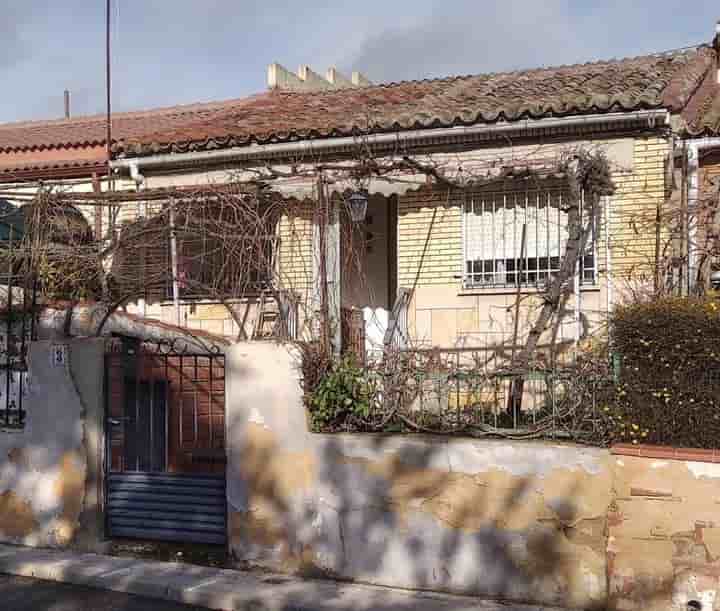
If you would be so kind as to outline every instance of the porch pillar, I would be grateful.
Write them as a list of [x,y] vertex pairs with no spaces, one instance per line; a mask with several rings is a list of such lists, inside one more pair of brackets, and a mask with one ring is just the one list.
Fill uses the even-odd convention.
[[[340,217],[336,200],[327,196],[323,182],[318,180],[318,212],[314,215],[313,228],[313,311],[318,315],[320,324],[316,326],[318,337],[322,330],[322,323],[324,302],[326,298],[330,332],[330,342],[334,353],[339,354],[342,346],[341,313],[340,238]],[[324,261],[321,255],[324,244]],[[323,280],[323,271],[325,276]]]

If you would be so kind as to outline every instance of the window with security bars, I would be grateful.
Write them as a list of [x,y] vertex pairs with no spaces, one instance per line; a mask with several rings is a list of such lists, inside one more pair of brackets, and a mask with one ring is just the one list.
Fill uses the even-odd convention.
[[[568,222],[564,204],[568,195],[566,190],[559,186],[545,187],[533,184],[533,188],[518,190],[475,191],[466,193],[463,213],[464,281],[466,287],[508,287],[520,285],[541,286],[558,273],[568,238]],[[591,284],[596,281],[596,229],[594,226],[580,263],[580,283]],[[525,246],[521,243],[525,225]]]
[[[28,393],[27,369],[27,349],[33,336],[33,329],[26,311],[20,308],[8,315],[15,318],[14,322],[7,320],[7,313],[5,320],[0,321],[0,429],[22,429],[25,425],[26,414],[24,402]],[[56,364],[55,351],[60,349],[63,365],[66,347],[62,345],[53,346],[53,364]]]
[[[230,242],[203,235],[199,236],[178,232],[177,245],[177,271],[180,296],[184,298],[195,298],[211,296],[215,293],[233,296],[246,292],[261,291],[267,288],[271,282],[275,256],[277,251],[277,238],[273,236],[254,237],[245,241],[240,237],[236,237]],[[167,296],[172,297],[172,273],[167,284]]]

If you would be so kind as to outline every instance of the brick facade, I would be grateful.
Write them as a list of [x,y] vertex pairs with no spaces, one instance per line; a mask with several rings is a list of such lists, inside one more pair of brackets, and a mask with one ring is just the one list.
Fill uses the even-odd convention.
[[462,273],[462,210],[459,203],[448,199],[448,194],[440,191],[433,192],[421,191],[401,196],[398,203],[398,285],[405,287],[412,287],[417,277],[418,285],[446,284],[453,283],[456,276]]
[[665,213],[666,187],[666,162],[669,152],[669,141],[659,137],[635,138],[633,171],[629,173],[618,173],[613,176],[616,186],[616,192],[612,198],[611,208],[610,239],[612,259],[612,275],[619,281],[631,278],[650,281],[652,277],[654,266],[656,228],[655,223],[657,206],[662,206]]
[[[398,232],[398,286],[416,289],[410,313],[411,334],[419,345],[449,347],[479,347],[508,339],[512,329],[512,317],[508,312],[515,300],[515,289],[489,289],[463,290],[461,277],[463,269],[462,207],[460,202],[439,189],[435,191],[422,190],[399,197]],[[609,152],[610,160],[616,167],[613,176],[617,189],[610,202],[610,276],[615,298],[620,298],[624,289],[630,284],[651,282],[654,267],[656,207],[665,205],[665,166],[670,144],[665,138],[653,136],[633,138],[630,164],[622,163]],[[584,294],[581,306],[585,319],[584,328],[600,325],[608,305],[608,276],[606,251],[605,222],[604,217],[597,238],[598,283],[595,289]],[[530,307],[523,309],[520,332],[527,328]],[[574,330],[564,323],[561,335],[573,337]],[[498,148],[498,156],[506,152]]]

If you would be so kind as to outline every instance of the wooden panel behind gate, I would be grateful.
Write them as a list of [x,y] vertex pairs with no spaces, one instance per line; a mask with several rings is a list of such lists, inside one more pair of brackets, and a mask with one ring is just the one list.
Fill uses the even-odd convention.
[[162,346],[142,344],[134,339],[114,340],[112,351],[106,355],[106,382],[108,444],[107,483],[107,514],[110,537],[130,537],[187,542],[220,543],[225,542],[225,381],[224,356],[215,354],[179,354]]

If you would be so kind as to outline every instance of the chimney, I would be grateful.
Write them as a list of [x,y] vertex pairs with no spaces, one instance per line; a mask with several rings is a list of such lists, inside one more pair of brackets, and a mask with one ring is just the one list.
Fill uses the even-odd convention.
[[64,115],[65,119],[69,119],[70,117],[70,91],[66,89],[65,91],[64,89]]
[[293,91],[323,91],[349,88],[364,87],[372,85],[371,81],[358,72],[353,72],[350,80],[334,67],[328,69],[324,77],[314,71],[307,65],[301,65],[296,73],[291,72],[279,63],[273,63],[268,66],[267,81],[268,88]]
[[357,87],[364,87],[371,86],[372,82],[366,77],[361,73],[357,71],[352,71],[352,83]]
[[307,65],[301,65],[298,69],[297,74],[299,78],[304,84],[308,90],[317,91],[326,90],[335,88],[332,83],[331,83],[315,72]]
[[338,71],[336,67],[330,67],[326,72],[326,80],[332,84],[337,88],[344,87],[353,87],[354,83]]

